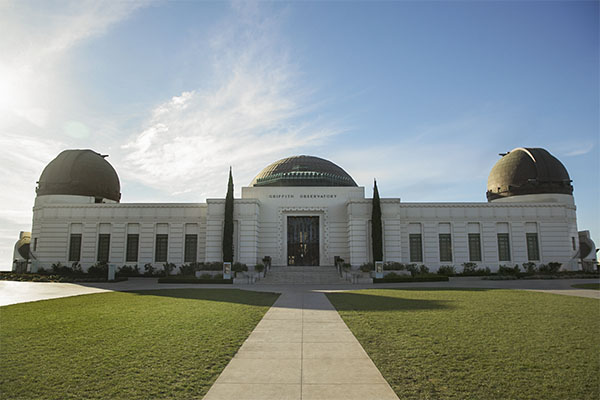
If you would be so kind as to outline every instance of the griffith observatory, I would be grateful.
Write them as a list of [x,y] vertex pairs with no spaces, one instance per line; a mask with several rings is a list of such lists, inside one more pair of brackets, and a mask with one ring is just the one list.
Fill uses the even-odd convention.
[[[447,203],[402,202],[400,198],[381,198],[383,261],[422,264],[434,271],[445,265],[458,266],[468,261],[495,271],[502,265],[559,262],[565,270],[580,270],[581,248],[594,247],[587,232],[578,232],[572,182],[564,165],[543,148],[517,148],[501,156],[489,174],[485,202]],[[84,270],[101,261],[118,266],[173,263],[178,266],[195,262],[218,262],[223,260],[222,248],[225,198],[207,199],[205,203],[121,203],[120,181],[117,173],[104,156],[91,150],[64,150],[44,168],[37,185],[31,232],[23,232],[15,247],[14,261],[30,259],[27,270],[33,272],[59,262],[67,266],[77,261]],[[234,200],[233,235],[234,261],[253,266],[270,256],[273,266],[331,266],[339,256],[355,268],[373,260],[371,253],[371,219],[372,199],[365,197],[365,190],[343,168],[328,160],[312,156],[300,155],[282,159],[267,166],[241,191],[241,197]]]

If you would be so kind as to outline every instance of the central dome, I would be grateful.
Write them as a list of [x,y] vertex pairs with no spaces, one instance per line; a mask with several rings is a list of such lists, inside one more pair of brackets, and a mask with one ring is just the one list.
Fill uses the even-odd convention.
[[317,157],[304,155],[285,158],[277,161],[264,168],[253,180],[250,185],[255,187],[272,186],[336,186],[357,187],[356,183],[349,174],[345,172],[342,168],[328,160]]

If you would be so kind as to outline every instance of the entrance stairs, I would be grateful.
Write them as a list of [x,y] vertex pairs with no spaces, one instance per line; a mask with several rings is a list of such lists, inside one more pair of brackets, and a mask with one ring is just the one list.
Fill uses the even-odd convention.
[[280,267],[271,267],[266,276],[256,283],[263,284],[344,284],[349,283],[340,277],[335,267],[331,266],[284,266]]

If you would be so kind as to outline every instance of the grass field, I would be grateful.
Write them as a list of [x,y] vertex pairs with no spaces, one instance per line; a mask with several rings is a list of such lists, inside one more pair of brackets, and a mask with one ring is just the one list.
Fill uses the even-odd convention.
[[585,289],[600,290],[600,283],[586,283],[582,284],[577,284],[571,286],[575,288]]
[[14,305],[0,308],[0,398],[5,399],[74,399],[91,398],[114,399],[198,399],[202,397],[277,297],[276,294],[231,290],[178,289],[130,293],[104,293]]
[[378,289],[341,293],[331,293],[327,296],[400,398],[408,399],[600,399],[600,302],[595,299],[573,297],[522,291],[498,290],[393,290]]

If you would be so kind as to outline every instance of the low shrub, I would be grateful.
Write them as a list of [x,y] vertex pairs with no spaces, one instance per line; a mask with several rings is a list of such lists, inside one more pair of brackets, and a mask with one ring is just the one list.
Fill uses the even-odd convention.
[[265,267],[263,264],[260,263],[255,265],[254,269],[256,272],[261,273],[264,271]]
[[455,267],[451,265],[443,265],[438,268],[437,273],[438,275],[447,276],[454,276],[456,273]]
[[211,262],[207,263],[198,263],[198,270],[203,271],[222,271],[223,269],[223,263],[221,262]]
[[193,262],[193,263],[181,265],[178,272],[178,275],[185,276],[195,276],[195,272],[199,270],[199,266],[197,262]]
[[346,270],[350,270],[352,267],[350,263],[343,263],[342,265],[342,269],[348,271]]
[[155,269],[151,263],[146,263],[144,266],[144,276],[154,276],[155,270]]
[[399,270],[401,271],[406,269],[406,267],[403,263],[397,262],[386,262],[384,265],[383,269],[386,270]]
[[491,271],[489,267],[478,268],[476,263],[468,262],[462,263],[463,267],[463,272],[457,275],[466,276],[484,276],[491,275]]
[[416,276],[419,272],[420,270],[418,266],[417,268],[417,265],[413,263],[414,264],[408,264],[405,266],[406,270],[410,272],[412,276]]
[[473,262],[465,262],[461,265],[463,266],[463,271],[462,273],[466,275],[466,274],[470,274],[474,273],[477,269],[477,264]]
[[108,273],[108,264],[105,262],[97,262],[97,263],[89,267],[87,272],[89,276],[107,277]]
[[533,262],[527,262],[522,264],[523,269],[526,274],[534,274],[537,272],[537,268],[535,263]]
[[428,267],[424,265],[420,265],[419,267],[418,274],[422,275],[427,274],[431,273],[430,272]]
[[164,275],[167,276],[171,275],[171,272],[176,268],[176,264],[167,262],[163,264]]
[[72,274],[76,276],[81,276],[85,274],[83,270],[82,269],[81,264],[78,262],[76,261],[72,263],[71,268]]
[[539,268],[539,272],[543,274],[550,274],[559,272],[560,269],[562,265],[562,263],[555,262],[551,262],[547,264],[541,264]]
[[136,264],[135,266],[123,265],[124,266],[120,267],[116,273],[116,276],[123,277],[135,277],[140,276],[140,273],[139,268]]
[[51,265],[52,273],[53,275],[68,276],[73,275],[73,270],[69,267],[64,265],[60,262],[56,262],[58,263],[54,263]]
[[368,262],[363,264],[358,268],[363,272],[369,272],[374,271],[374,264],[370,262]]
[[248,269],[247,265],[239,262],[235,262],[232,266],[232,271],[237,273],[238,272],[243,272],[248,271]]
[[516,263],[514,267],[511,267],[513,268],[504,265],[500,265],[497,274],[500,275],[515,275],[519,274],[520,270],[519,266]]
[[[6,273],[0,272],[0,280],[21,281],[44,282],[106,282],[108,277],[81,276],[66,276],[49,274],[43,275],[26,273],[22,274],[12,273]],[[124,277],[114,279],[114,282],[123,281],[128,279]]]

